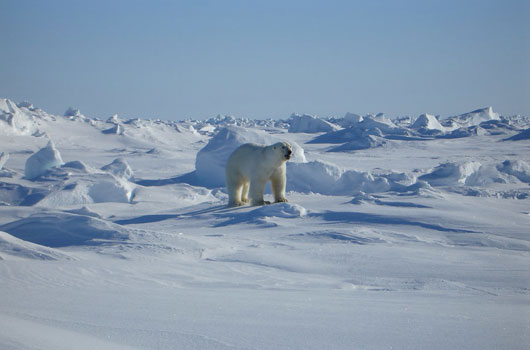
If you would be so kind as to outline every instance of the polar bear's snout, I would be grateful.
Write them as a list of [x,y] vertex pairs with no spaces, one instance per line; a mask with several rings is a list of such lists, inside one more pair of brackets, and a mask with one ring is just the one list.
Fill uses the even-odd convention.
[[292,150],[288,149],[287,150],[285,154],[286,161],[287,160],[289,160],[290,159],[292,154]]
[[284,156],[286,160],[289,160],[291,158],[292,152],[292,147],[289,143],[285,142],[284,144],[283,142],[282,148],[284,152]]

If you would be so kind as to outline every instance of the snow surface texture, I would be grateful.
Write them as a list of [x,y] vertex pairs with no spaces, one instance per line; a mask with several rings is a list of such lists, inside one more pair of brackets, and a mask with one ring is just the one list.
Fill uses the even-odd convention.
[[[207,120],[165,121],[120,118],[117,114],[102,120],[86,116],[70,107],[63,116],[51,115],[27,102],[19,103],[0,98],[0,349],[467,349],[527,349],[530,345],[530,206],[530,144],[527,137],[530,119],[524,116],[504,117],[487,108],[444,119],[427,114],[414,118],[387,119],[383,114],[362,116],[350,113],[340,118],[292,117],[286,120],[250,120],[221,115]],[[224,179],[224,163],[233,149],[246,142],[269,144],[280,140],[292,143],[296,156],[287,163],[287,203],[228,208]]]

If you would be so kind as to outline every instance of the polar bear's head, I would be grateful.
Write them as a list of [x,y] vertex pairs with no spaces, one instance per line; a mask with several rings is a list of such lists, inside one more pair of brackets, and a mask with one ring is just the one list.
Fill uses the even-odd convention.
[[281,156],[283,160],[288,160],[291,158],[292,152],[292,146],[287,142],[279,142],[273,145],[272,146],[273,150],[275,150]]

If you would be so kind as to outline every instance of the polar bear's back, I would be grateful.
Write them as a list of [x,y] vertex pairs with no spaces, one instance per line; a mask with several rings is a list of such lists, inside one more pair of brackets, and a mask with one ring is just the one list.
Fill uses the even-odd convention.
[[237,172],[244,176],[248,176],[263,160],[263,153],[265,152],[266,146],[252,143],[247,143],[240,146],[232,153],[228,159],[227,164],[227,169]]

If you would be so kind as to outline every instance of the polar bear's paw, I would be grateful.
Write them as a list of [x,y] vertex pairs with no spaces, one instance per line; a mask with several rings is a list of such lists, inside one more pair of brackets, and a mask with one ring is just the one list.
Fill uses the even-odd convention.
[[280,198],[276,200],[275,203],[278,203],[287,202],[289,201],[285,198]]

